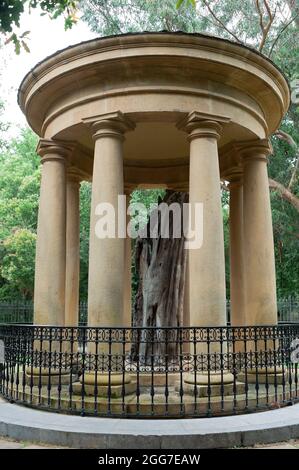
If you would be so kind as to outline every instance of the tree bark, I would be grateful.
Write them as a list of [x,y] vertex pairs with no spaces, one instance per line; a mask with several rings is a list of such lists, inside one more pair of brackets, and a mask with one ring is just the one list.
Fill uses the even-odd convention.
[[[181,212],[181,229],[179,238],[174,238],[172,213],[170,210],[169,225],[169,238],[163,238],[161,234],[161,215],[156,219],[157,237],[150,238],[150,221],[145,229],[146,237],[136,239],[135,259],[136,267],[139,279],[133,314],[133,326],[143,327],[138,337],[133,340],[132,349],[133,357],[139,356],[140,363],[147,364],[159,364],[165,360],[165,354],[170,362],[176,358],[178,345],[176,328],[182,325],[186,261],[186,251],[184,247],[185,238],[183,232],[183,204],[188,202],[188,195],[184,193],[167,191],[163,201],[169,206],[174,203],[180,204]],[[167,332],[163,327],[169,327],[174,329]],[[157,330],[150,327],[162,328]]]

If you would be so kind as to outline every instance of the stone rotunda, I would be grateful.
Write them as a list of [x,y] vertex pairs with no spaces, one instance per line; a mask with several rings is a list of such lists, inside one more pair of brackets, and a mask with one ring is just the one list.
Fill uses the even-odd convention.
[[287,80],[272,62],[252,49],[224,40],[199,34],[169,33],[141,33],[96,39],[67,48],[47,58],[28,73],[20,86],[18,100],[31,128],[40,136],[38,152],[41,157],[42,173],[38,225],[34,303],[34,324],[39,325],[78,326],[79,274],[79,186],[82,180],[92,181],[88,300],[88,325],[92,327],[131,327],[130,286],[130,238],[100,239],[95,236],[96,205],[106,201],[117,207],[118,195],[127,194],[139,187],[166,187],[170,189],[189,192],[190,203],[204,203],[204,237],[202,248],[189,251],[187,315],[184,313],[185,327],[220,327],[226,325],[225,262],[221,202],[221,181],[229,181],[230,209],[231,322],[233,326],[276,325],[277,321],[274,251],[267,167],[267,159],[271,152],[269,138],[278,128],[289,106],[290,94]]

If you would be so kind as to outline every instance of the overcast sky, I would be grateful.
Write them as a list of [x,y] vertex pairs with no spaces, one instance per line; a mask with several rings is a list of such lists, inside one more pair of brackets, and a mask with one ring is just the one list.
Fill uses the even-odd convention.
[[53,20],[46,16],[41,17],[37,11],[33,10],[31,15],[24,13],[21,19],[20,32],[30,30],[30,38],[27,42],[32,52],[28,53],[22,50],[21,54],[17,56],[12,45],[2,46],[1,52],[1,99],[5,101],[6,107],[6,112],[5,121],[9,121],[13,124],[12,129],[12,134],[16,134],[20,126],[24,126],[27,122],[17,104],[17,90],[25,74],[38,62],[58,50],[79,42],[93,38],[95,34],[91,32],[86,24],[81,21],[70,30],[64,31],[64,19],[60,18]]

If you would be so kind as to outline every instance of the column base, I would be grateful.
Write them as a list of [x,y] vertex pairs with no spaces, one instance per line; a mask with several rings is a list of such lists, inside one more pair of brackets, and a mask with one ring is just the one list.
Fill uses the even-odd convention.
[[187,374],[184,378],[184,382],[188,384],[206,385],[210,385],[233,384],[234,380],[234,376],[229,371],[224,371],[222,375],[218,370],[217,372],[213,372],[207,373],[208,372],[196,373],[197,374],[191,373]]
[[265,368],[251,369],[247,371],[247,374],[243,373],[238,374],[238,379],[244,382],[250,383],[251,384],[255,383],[264,384],[268,383],[269,384],[275,384],[280,385],[287,381],[289,376],[287,369],[283,371],[282,367],[277,367],[275,370],[272,366],[266,369]]
[[[234,383],[234,377],[229,371],[222,374],[218,372],[211,372],[210,374],[204,373],[195,374],[188,374],[184,379],[183,389],[185,394],[195,396],[195,392],[198,397],[217,396],[227,396],[235,394],[243,394],[245,391],[245,386],[243,383],[239,382]],[[178,382],[175,387],[176,391],[180,392],[180,383]]]
[[51,386],[58,385],[69,385],[71,381],[75,380],[76,376],[69,371],[65,369],[60,371],[57,369],[53,369],[49,372],[49,368],[35,368],[27,367],[25,371],[25,375],[26,385],[31,386],[38,386],[42,385],[44,386],[49,384],[50,381]]
[[[85,395],[90,396],[94,396],[115,398],[119,398],[124,395],[128,395],[136,392],[136,381],[132,381],[131,375],[127,374],[124,375],[117,372],[109,374],[108,373],[104,374],[98,373],[100,374],[90,373],[90,372],[84,375],[84,391]],[[73,383],[73,393],[76,395],[82,395],[83,381],[82,375],[77,383]]]

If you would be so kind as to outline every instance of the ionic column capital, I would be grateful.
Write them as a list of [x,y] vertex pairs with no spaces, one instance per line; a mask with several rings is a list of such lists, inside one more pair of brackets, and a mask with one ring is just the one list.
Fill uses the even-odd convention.
[[226,117],[207,114],[193,111],[177,123],[177,128],[186,132],[189,134],[189,140],[192,140],[196,138],[212,138],[219,139],[222,131],[222,125],[230,121],[230,119]]
[[253,160],[259,160],[267,162],[267,158],[273,151],[272,145],[268,139],[260,139],[252,141],[242,142],[236,144],[236,148],[242,160],[244,165],[249,162]]
[[67,169],[67,181],[79,185],[82,180],[84,180],[84,176],[81,172],[80,170],[73,166],[68,166]]
[[42,164],[48,161],[59,160],[66,163],[67,159],[73,151],[75,145],[70,142],[66,142],[58,141],[47,139],[40,139],[37,147],[36,152],[40,155]]
[[226,179],[229,183],[228,187],[230,191],[231,190],[243,186],[243,172],[241,171],[235,171],[225,175],[225,181]]
[[124,133],[131,130],[134,130],[136,124],[121,112],[117,111],[118,112],[108,113],[83,119],[83,123],[87,125],[91,130],[95,141],[100,138],[109,136],[124,140]]

